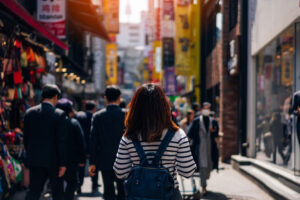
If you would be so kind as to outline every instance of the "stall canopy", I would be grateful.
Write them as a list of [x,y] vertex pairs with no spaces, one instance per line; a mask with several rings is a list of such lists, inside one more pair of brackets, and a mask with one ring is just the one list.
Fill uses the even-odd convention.
[[106,31],[99,14],[97,13],[96,8],[92,3],[91,0],[69,0],[67,1],[68,13],[68,17],[70,22],[73,26],[71,27],[78,29],[75,31],[87,31],[92,33],[105,40],[109,41],[109,37]]
[[8,9],[13,13],[16,15],[27,24],[34,29],[39,33],[45,38],[53,42],[59,47],[65,50],[68,50],[68,46],[60,40],[50,33],[41,25],[28,13],[26,9],[22,7],[19,3],[14,0],[0,0],[0,4],[1,4]]

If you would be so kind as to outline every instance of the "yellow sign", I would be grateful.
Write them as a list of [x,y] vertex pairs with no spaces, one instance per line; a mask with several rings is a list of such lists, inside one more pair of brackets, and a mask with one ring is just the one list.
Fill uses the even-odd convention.
[[176,12],[175,23],[175,46],[176,50],[175,63],[175,74],[178,75],[190,75],[192,70],[191,54],[192,32],[193,25],[192,22],[192,4],[183,4],[182,5],[181,0],[177,0],[176,3],[175,14]]
[[106,31],[109,33],[119,33],[119,0],[103,0],[103,4],[105,16],[105,19],[104,19]]
[[153,50],[154,54],[153,52],[154,63],[153,78],[154,80],[158,80],[161,81],[162,67],[162,50],[161,41],[154,41],[153,44]]
[[106,85],[117,84],[118,82],[118,71],[117,54],[117,44],[115,43],[109,43],[107,44],[106,45]]

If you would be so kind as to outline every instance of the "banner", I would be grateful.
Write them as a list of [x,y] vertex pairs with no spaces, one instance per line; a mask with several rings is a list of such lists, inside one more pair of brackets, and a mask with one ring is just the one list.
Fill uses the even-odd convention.
[[164,80],[164,84],[165,94],[169,96],[172,95],[176,95],[176,90],[177,86],[176,81],[176,76],[174,72],[174,68],[172,66],[171,68],[167,68],[165,69]]
[[117,44],[115,43],[109,43],[107,44],[106,45],[106,85],[117,84],[118,82],[117,78],[118,76],[118,71],[117,54]]
[[105,15],[105,21],[104,19],[106,31],[109,33],[115,33],[115,34],[119,33],[119,0],[103,0],[104,11]]
[[169,20],[174,21],[174,0],[163,0],[162,15],[162,19],[165,20]]
[[156,25],[156,29],[155,29],[156,31],[155,36],[155,40],[161,40],[161,9],[159,6],[158,9],[157,7],[155,11]]
[[51,33],[55,36],[60,39],[65,39],[66,37],[66,1],[64,0],[37,0],[37,21],[38,21]]
[[153,73],[153,79],[158,81],[158,83],[161,79],[162,63],[162,54],[161,41],[154,41],[153,44],[153,52],[154,50],[153,59],[154,68]]
[[162,40],[163,50],[162,54],[163,60],[163,68],[172,67],[174,66],[174,56],[175,58],[174,51],[174,39],[172,38],[163,38]]
[[176,50],[175,67],[175,74],[178,75],[190,75],[192,70],[191,54],[192,32],[192,20],[191,22],[192,14],[192,10],[190,6],[186,1],[185,3],[187,4],[183,4],[182,0],[177,0],[176,8],[175,29],[175,46]]
[[161,30],[161,37],[174,37],[175,33],[175,26],[174,21],[175,15],[174,4],[174,0],[163,0],[162,7],[162,13]]

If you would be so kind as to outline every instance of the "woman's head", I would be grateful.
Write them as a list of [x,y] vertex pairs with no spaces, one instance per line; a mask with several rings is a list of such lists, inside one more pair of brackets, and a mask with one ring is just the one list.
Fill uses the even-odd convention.
[[178,128],[172,120],[171,115],[171,111],[169,103],[161,87],[155,84],[145,84],[137,90],[132,99],[129,106],[129,111],[126,117],[125,123],[126,129],[125,136],[131,139],[138,139],[139,135],[140,135],[143,141],[147,141],[149,142],[157,140],[161,138],[162,133],[164,129],[178,130]]
[[194,118],[194,111],[191,109],[190,108],[187,112],[187,117],[188,123],[189,123],[193,122]]

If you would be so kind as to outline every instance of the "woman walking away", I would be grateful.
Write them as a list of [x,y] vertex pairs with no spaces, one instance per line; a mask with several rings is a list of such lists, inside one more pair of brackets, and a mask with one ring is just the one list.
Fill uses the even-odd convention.
[[[166,184],[163,183],[163,176],[154,177],[156,174],[156,165],[160,166],[159,170],[165,169],[170,176],[172,188],[169,190],[172,194],[167,199],[178,200],[182,199],[179,189],[177,178],[176,180],[177,173],[187,178],[192,176],[196,168],[190,149],[188,140],[184,131],[178,128],[172,120],[170,106],[166,97],[163,91],[158,85],[152,84],[145,84],[138,89],[133,98],[130,104],[128,113],[125,122],[126,130],[124,135],[121,140],[118,151],[114,167],[115,172],[118,178],[123,179],[127,179],[125,182],[125,187],[127,191],[127,199],[138,198],[140,193],[143,192],[144,197],[155,199],[160,199],[162,195],[154,192],[159,186],[166,187]],[[143,188],[146,176],[148,183],[148,188]],[[144,168],[145,165],[152,166]],[[143,173],[146,171],[149,172],[148,174]],[[138,179],[134,179],[136,174]],[[150,171],[154,174],[149,175]],[[134,184],[130,183],[134,180]],[[155,187],[151,187],[153,183]],[[161,179],[156,182],[157,179]],[[144,169],[139,171],[142,168]]]

